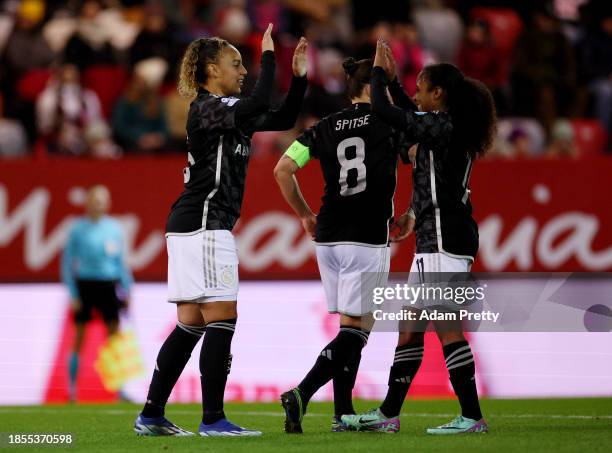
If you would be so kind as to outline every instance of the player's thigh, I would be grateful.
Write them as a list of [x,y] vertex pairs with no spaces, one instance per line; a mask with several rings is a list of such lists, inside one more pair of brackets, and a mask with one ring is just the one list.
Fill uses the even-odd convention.
[[362,316],[370,313],[374,310],[373,293],[375,287],[384,287],[387,282],[390,263],[390,247],[373,247],[357,245],[341,245],[339,250],[340,254],[340,270],[338,280],[338,312],[352,316]]
[[237,301],[212,301],[214,302],[198,303],[204,322],[207,324],[218,321],[236,319],[237,317]]
[[[471,260],[464,258],[454,257],[441,253],[430,253],[428,254],[416,254],[411,269],[411,281],[419,281],[420,283],[444,286],[446,282],[452,275],[468,273],[471,267]],[[449,344],[458,341],[464,341],[462,322],[459,320],[437,320],[433,322],[439,339],[443,345]]]
[[177,317],[178,321],[184,324],[191,326],[204,326],[204,320],[198,303],[188,302],[178,302],[177,305]]
[[316,256],[322,284],[326,298],[329,313],[338,313],[338,279],[340,263],[336,255],[336,246],[332,246],[316,245]]

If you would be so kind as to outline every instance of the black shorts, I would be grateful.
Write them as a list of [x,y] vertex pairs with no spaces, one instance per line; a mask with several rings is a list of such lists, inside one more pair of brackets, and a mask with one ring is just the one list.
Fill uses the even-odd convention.
[[92,309],[96,309],[102,316],[105,322],[116,321],[119,319],[119,311],[122,306],[122,302],[118,298],[116,290],[117,281],[77,280],[77,286],[81,303],[81,307],[79,311],[75,313],[75,322],[80,323],[86,323],[92,319]]

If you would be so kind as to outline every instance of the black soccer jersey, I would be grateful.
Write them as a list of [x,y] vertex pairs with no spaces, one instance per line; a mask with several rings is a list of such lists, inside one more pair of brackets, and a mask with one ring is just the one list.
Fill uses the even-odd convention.
[[172,207],[165,231],[179,233],[219,229],[232,230],[240,215],[247,170],[251,149],[251,138],[255,131],[290,129],[295,123],[306,88],[306,77],[294,77],[287,97],[278,110],[269,110],[267,104],[274,79],[274,52],[266,51],[262,57],[262,69],[257,83],[251,96],[244,99],[216,96],[201,88],[190,107],[187,123],[188,149],[188,165],[184,170],[184,190]]
[[461,152],[453,148],[451,137],[453,127],[450,115],[444,112],[437,113],[407,112],[390,105],[385,93],[385,75],[383,69],[375,66],[372,81],[372,95],[373,111],[383,119],[406,134],[406,139],[419,144],[413,170],[413,189],[412,206],[416,215],[416,253],[444,253],[451,256],[475,259],[478,248],[478,227],[472,216],[468,184],[473,161],[467,152]]
[[393,197],[396,185],[396,171],[398,151],[400,142],[398,134],[389,126],[372,115],[370,105],[366,103],[359,103],[327,117],[298,137],[297,141],[309,149],[310,156],[319,159],[325,182],[324,194],[316,225],[316,242],[322,244],[354,243],[381,246],[386,246],[388,242],[389,222],[393,215]]

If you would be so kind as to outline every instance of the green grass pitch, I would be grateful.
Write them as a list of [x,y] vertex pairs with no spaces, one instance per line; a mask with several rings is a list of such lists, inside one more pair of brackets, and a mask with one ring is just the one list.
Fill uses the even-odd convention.
[[[0,407],[0,430],[3,434],[0,449],[41,451],[48,448],[52,451],[151,452],[163,451],[182,452],[214,452],[218,451],[255,453],[264,452],[383,452],[387,453],[423,451],[452,452],[508,451],[533,452],[612,452],[612,398],[587,399],[483,400],[482,405],[491,433],[440,437],[425,434],[425,428],[447,422],[457,413],[457,402],[452,400],[407,400],[401,419],[401,432],[397,434],[363,433],[330,433],[332,405],[328,403],[311,403],[303,424],[304,435],[288,435],[283,432],[284,415],[279,404],[226,404],[226,413],[231,420],[241,425],[263,431],[264,435],[259,438],[165,438],[137,437],[132,431],[132,423],[141,407],[133,404]],[[70,448],[33,446],[21,447],[7,445],[7,433],[63,433],[72,432],[76,443]],[[185,429],[196,431],[200,416],[200,406],[173,404],[167,408],[167,417]],[[355,405],[357,410],[367,410],[376,404],[359,400]]]

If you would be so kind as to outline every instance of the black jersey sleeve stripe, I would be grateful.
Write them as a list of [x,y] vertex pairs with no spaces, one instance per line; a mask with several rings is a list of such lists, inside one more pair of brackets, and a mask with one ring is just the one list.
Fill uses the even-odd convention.
[[440,211],[437,198],[436,188],[435,167],[434,152],[431,150],[429,150],[430,166],[430,175],[431,193],[433,205],[435,213],[435,226],[436,230],[438,253],[443,251],[442,243],[441,220]]
[[223,145],[223,140],[224,136],[222,134],[219,139],[219,142],[217,150],[216,166],[215,181],[215,185],[212,191],[208,195],[205,200],[203,209],[202,222],[202,227],[206,230],[208,211],[210,201],[217,191],[219,187],[220,182],[221,170],[222,157]]

